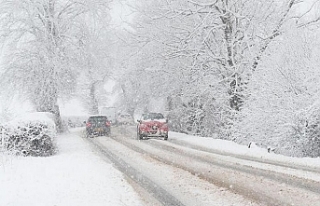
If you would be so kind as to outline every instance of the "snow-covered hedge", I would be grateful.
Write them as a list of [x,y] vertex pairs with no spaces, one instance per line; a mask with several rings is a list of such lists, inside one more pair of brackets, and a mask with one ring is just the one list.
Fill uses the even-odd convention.
[[56,149],[54,142],[54,138],[56,137],[56,129],[53,114],[41,112],[35,113],[29,113],[4,124],[1,127],[0,145],[3,150],[17,155],[36,156],[46,156],[54,154]]

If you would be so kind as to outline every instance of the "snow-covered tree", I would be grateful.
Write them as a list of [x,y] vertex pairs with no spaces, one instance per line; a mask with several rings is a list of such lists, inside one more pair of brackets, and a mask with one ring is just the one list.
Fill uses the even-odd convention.
[[77,76],[78,70],[77,60],[80,54],[79,49],[79,37],[81,37],[81,24],[82,16],[88,13],[96,13],[100,10],[105,8],[107,1],[83,1],[73,0],[69,1],[55,0],[1,0],[0,5],[1,17],[0,22],[1,28],[1,39],[3,43],[3,51],[6,55],[4,61],[2,75],[2,88],[7,92],[19,92],[32,101],[37,111],[45,111],[55,113],[57,128],[62,130],[59,106],[57,101],[59,97],[68,96],[74,88]]
[[81,70],[81,76],[78,82],[78,94],[84,103],[90,114],[99,114],[99,107],[106,99],[104,87],[106,82],[112,75],[112,71],[114,68],[114,61],[112,56],[114,40],[112,40],[113,32],[109,25],[110,19],[107,12],[104,17],[97,18],[90,16],[85,16],[81,22],[82,34],[79,40],[80,59],[78,59]]
[[286,38],[282,38],[270,48],[270,54],[253,75],[252,80],[248,87],[251,94],[239,118],[240,118],[234,134],[234,138],[243,143],[255,142],[264,147],[275,147],[277,152],[294,156],[320,156],[319,126],[319,110],[320,106],[319,102],[320,88],[319,84],[320,78],[319,64],[320,60],[318,56],[319,50],[319,32],[309,31],[301,28],[299,29],[292,29],[286,34]]
[[[209,135],[216,132],[222,132],[231,128],[236,114],[241,108],[248,94],[246,86],[250,81],[252,73],[256,70],[268,47],[275,38],[279,36],[287,21],[290,17],[291,11],[296,2],[292,0],[282,2],[274,1],[210,1],[206,0],[198,1],[181,1],[142,1],[135,7],[137,12],[134,22],[133,40],[138,43],[134,69],[136,74],[144,77],[139,80],[143,86],[137,91],[143,94],[135,96],[151,98],[157,96],[165,97],[168,101],[168,105],[173,123],[180,130],[203,135]],[[156,82],[157,78],[153,78],[154,73],[165,80]],[[152,87],[157,84],[156,90],[146,90],[146,86]]]

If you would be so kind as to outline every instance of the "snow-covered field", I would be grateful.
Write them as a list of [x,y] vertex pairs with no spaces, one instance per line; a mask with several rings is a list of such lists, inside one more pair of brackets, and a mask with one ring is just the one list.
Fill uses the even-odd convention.
[[[18,157],[5,155],[1,155],[0,160],[0,206],[42,206],[46,205],[53,206],[82,206],[92,205],[96,206],[103,205],[143,205],[141,199],[131,186],[128,184],[123,175],[112,166],[111,162],[107,162],[94,152],[96,151],[83,139],[79,135],[79,128],[70,133],[57,136],[58,154],[51,157]],[[293,163],[300,165],[305,165],[320,168],[320,159],[304,158],[291,158],[266,152],[266,150],[258,148],[249,148],[231,142],[209,138],[189,136],[184,134],[176,133],[171,132],[169,138],[180,141],[184,141],[196,145],[236,154],[246,155],[260,158]]]

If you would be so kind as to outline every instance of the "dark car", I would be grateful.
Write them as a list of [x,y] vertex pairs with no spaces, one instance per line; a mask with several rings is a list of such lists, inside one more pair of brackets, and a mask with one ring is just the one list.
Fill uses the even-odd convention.
[[166,118],[160,113],[146,113],[145,115],[144,113],[138,121],[137,130],[137,137],[140,141],[144,137],[163,137],[165,141],[166,140],[168,139],[168,122]]
[[105,136],[110,136],[111,132],[111,128],[110,127],[111,123],[110,122],[106,116],[90,116],[86,122],[86,130],[87,136],[97,135],[100,136],[107,135]]

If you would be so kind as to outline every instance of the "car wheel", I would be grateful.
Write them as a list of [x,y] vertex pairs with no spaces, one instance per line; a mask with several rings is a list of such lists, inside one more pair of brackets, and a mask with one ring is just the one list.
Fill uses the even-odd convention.
[[137,131],[137,138],[138,140],[142,140],[143,138],[142,133],[141,135],[138,129]]
[[89,138],[91,134],[87,131],[86,133],[86,137]]
[[164,135],[164,140],[168,140],[168,135],[166,135],[165,137]]

